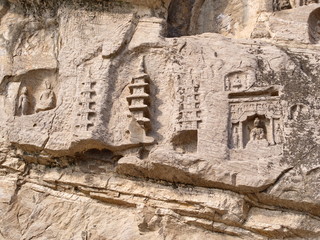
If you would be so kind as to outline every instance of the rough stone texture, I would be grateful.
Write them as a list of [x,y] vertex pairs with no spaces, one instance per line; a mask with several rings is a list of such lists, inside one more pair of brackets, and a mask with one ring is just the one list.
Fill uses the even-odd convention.
[[0,0],[0,7],[0,167],[0,239],[8,240],[65,239],[79,240],[130,239],[320,239],[320,70],[319,66],[320,8],[318,1],[270,0],[249,1],[235,0],[128,0],[124,1],[88,0],[49,0],[45,1],[25,0]]

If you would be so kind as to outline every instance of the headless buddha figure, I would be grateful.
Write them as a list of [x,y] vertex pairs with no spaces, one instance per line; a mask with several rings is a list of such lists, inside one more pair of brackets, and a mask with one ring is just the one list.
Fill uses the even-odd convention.
[[256,149],[257,146],[261,147],[265,147],[269,146],[269,142],[268,144],[266,133],[265,130],[261,121],[258,117],[256,117],[253,123],[254,127],[250,130],[250,139],[248,143],[247,147]]
[[250,141],[253,141],[265,139],[265,134],[264,130],[261,126],[261,123],[259,118],[255,118],[254,123],[254,127],[250,132]]

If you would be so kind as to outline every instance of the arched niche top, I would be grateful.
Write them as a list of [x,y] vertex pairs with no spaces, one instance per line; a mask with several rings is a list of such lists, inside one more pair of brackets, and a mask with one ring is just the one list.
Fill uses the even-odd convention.
[[309,34],[309,39],[311,43],[315,44],[319,43],[320,39],[320,7],[310,13],[308,20]]

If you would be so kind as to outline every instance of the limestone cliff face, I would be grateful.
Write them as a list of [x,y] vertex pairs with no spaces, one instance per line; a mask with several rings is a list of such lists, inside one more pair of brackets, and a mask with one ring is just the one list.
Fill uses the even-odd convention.
[[124,1],[90,0],[1,0],[0,5],[0,205],[0,239],[10,240],[49,239],[91,240],[120,239],[320,239],[320,54],[320,6],[317,1],[260,0],[256,1],[228,0],[128,0]]

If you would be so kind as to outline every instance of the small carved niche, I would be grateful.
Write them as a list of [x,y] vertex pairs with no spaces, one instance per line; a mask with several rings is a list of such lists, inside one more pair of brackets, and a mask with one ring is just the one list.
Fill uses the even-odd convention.
[[174,150],[181,153],[195,153],[197,152],[198,138],[198,131],[196,130],[188,130],[180,132],[178,134],[173,137],[172,142]]
[[255,75],[253,72],[235,71],[230,73],[229,73],[226,75],[224,80],[225,84],[225,91],[239,91],[244,90],[250,87],[250,86],[255,80]]
[[300,117],[303,116],[307,116],[309,112],[309,111],[308,107],[304,104],[300,103],[298,103],[291,106],[290,105],[289,112],[289,119],[292,120],[296,120]]
[[309,30],[308,28],[309,35],[309,39],[311,43],[315,44],[319,43],[320,37],[320,8],[318,8],[316,9],[310,13],[308,20],[308,24]]

